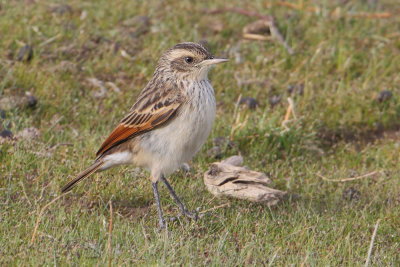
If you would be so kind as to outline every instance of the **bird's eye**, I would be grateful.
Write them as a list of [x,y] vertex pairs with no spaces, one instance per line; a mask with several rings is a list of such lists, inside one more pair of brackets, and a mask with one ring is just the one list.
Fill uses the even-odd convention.
[[185,57],[185,62],[189,64],[193,62],[193,57]]

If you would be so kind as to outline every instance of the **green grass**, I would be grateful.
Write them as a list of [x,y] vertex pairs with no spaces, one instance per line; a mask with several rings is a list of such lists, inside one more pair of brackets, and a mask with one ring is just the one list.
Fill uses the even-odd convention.
[[[364,265],[376,221],[381,220],[374,243],[370,264],[377,266],[398,266],[400,262],[400,169],[399,165],[400,67],[400,8],[396,0],[368,1],[304,1],[306,6],[316,5],[321,11],[317,14],[258,1],[234,1],[228,4],[221,0],[207,2],[179,1],[68,1],[71,11],[60,9],[61,1],[0,1],[0,97],[23,97],[28,90],[39,100],[34,109],[21,104],[6,110],[1,129],[8,129],[15,133],[32,126],[40,130],[41,138],[31,141],[2,142],[0,149],[0,262],[1,266],[60,265],[104,266],[109,260],[107,249],[110,213],[109,200],[113,202],[112,265],[208,265],[221,266],[262,265],[351,266]],[[169,233],[157,231],[157,212],[147,174],[132,167],[120,167],[93,176],[68,195],[54,203],[42,216],[34,244],[29,244],[40,209],[59,194],[62,185],[91,162],[99,145],[133,103],[137,94],[151,77],[160,54],[177,42],[207,39],[214,54],[228,56],[231,61],[214,69],[210,75],[218,103],[216,123],[206,144],[193,161],[189,173],[178,172],[169,178],[176,191],[192,210],[200,206],[204,210],[229,202],[229,207],[216,209],[197,223],[184,219],[168,225]],[[256,111],[240,107],[239,118],[242,123],[248,117],[246,126],[232,135],[234,147],[223,152],[223,158],[240,152],[252,169],[270,173],[274,188],[288,191],[288,198],[274,208],[238,200],[214,198],[203,185],[203,174],[215,159],[207,154],[215,137],[230,137],[236,101],[240,95],[254,97],[260,102]],[[243,41],[241,37],[241,28],[256,19],[232,13],[206,15],[203,8],[217,8],[225,5],[234,6],[273,15],[281,32],[296,53],[291,57],[278,42]],[[150,16],[152,25],[147,33],[134,37],[134,27],[123,22],[137,15]],[[93,96],[98,90],[86,80],[92,77],[117,84],[122,93],[115,93],[110,88],[102,99]],[[282,122],[288,106],[286,98],[293,97],[298,119],[288,124],[289,130],[283,134]],[[392,12],[392,17],[385,19],[356,18],[342,14],[359,12]],[[329,182],[319,178],[316,173],[334,179],[361,175],[376,170],[378,175],[350,182]],[[166,215],[172,216],[178,213],[178,209],[162,186],[161,199]],[[33,44],[33,57],[31,62],[14,61],[23,44]],[[380,91],[390,90],[394,96],[383,102],[377,101]],[[303,86],[303,94],[288,94],[288,86]],[[208,26],[216,21],[223,24],[223,31],[215,32]],[[273,106],[268,99],[280,95],[283,101]],[[239,85],[234,76],[257,82]],[[238,47],[243,62],[236,62],[234,47]],[[340,7],[342,17],[329,16],[330,12]],[[344,196],[350,189],[356,192],[353,199]],[[120,55],[123,49],[133,60]]]

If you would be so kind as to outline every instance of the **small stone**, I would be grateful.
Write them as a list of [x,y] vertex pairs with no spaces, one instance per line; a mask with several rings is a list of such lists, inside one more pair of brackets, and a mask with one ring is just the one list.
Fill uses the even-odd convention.
[[19,61],[23,61],[30,62],[33,57],[33,47],[31,45],[27,44],[21,48],[18,53],[16,58],[18,62]]
[[29,94],[27,96],[27,100],[26,102],[28,107],[33,108],[36,106],[38,101],[33,95]]
[[282,95],[272,95],[274,96],[270,97],[269,101],[272,107],[273,106],[274,106],[280,103],[282,98]]
[[258,105],[258,101],[251,97],[245,97],[240,100],[239,104],[247,105],[250,109],[255,109]]
[[381,91],[379,94],[378,99],[379,102],[383,102],[388,100],[392,98],[393,95],[391,91],[387,90],[383,90],[385,91]]
[[9,130],[2,130],[4,131],[0,132],[0,137],[5,138],[12,138],[12,132]]

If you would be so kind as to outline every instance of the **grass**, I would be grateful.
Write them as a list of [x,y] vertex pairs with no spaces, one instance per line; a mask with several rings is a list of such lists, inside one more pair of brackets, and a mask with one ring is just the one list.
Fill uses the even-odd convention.
[[[305,1],[303,5],[319,7],[319,13],[279,6],[277,1],[232,1],[229,5],[273,15],[284,37],[296,52],[292,57],[276,42],[243,41],[240,30],[255,19],[232,13],[208,15],[202,11],[228,5],[220,0],[208,2],[178,1],[68,1],[68,8],[63,1],[25,1],[0,1],[0,96],[20,99],[28,90],[39,100],[34,109],[20,103],[6,109],[2,127],[16,133],[27,127],[36,127],[42,134],[37,140],[3,141],[0,150],[0,265],[5,266],[38,265],[104,265],[109,263],[108,240],[111,199],[113,207],[113,226],[111,248],[111,265],[278,265],[352,266],[365,264],[376,221],[381,220],[374,242],[370,264],[376,266],[397,266],[400,261],[400,199],[399,160],[400,70],[399,7],[395,0],[369,1]],[[215,55],[225,55],[232,59],[229,64],[215,68],[210,75],[217,97],[217,118],[211,136],[191,165],[190,173],[177,172],[169,178],[178,193],[192,210],[200,206],[204,210],[229,202],[229,207],[216,209],[197,223],[183,219],[168,226],[169,233],[157,231],[157,213],[147,173],[130,167],[116,168],[93,176],[68,195],[55,202],[42,216],[34,244],[28,246],[40,209],[57,196],[62,185],[91,162],[99,145],[132,104],[137,94],[151,77],[160,53],[177,42],[207,39]],[[210,163],[217,160],[208,152],[215,137],[230,137],[238,95],[256,98],[260,105],[255,111],[240,107],[239,120],[243,123],[247,117],[246,126],[232,134],[233,148],[223,151],[223,158],[241,152],[251,169],[270,173],[274,188],[288,191],[288,198],[274,208],[239,200],[214,198],[205,188],[202,178]],[[87,81],[92,77],[117,85],[121,92],[116,94],[110,87],[102,98],[94,97],[98,89]],[[288,104],[286,100],[290,95],[294,100],[298,119],[288,124],[289,130],[283,133],[282,123]],[[166,215],[175,215],[179,210],[162,187],[161,199]],[[378,175],[350,182],[328,182],[315,175],[320,174],[331,180],[360,175],[379,170]],[[141,35],[142,26],[126,21],[137,15],[149,16],[153,26]],[[33,57],[30,62],[14,60],[24,44],[33,45]],[[358,18],[350,14],[392,12],[392,17],[384,19]],[[378,102],[380,91],[389,90],[393,97]],[[269,100],[274,96],[282,98],[278,104],[272,105]],[[211,29],[218,23],[224,25],[220,31]],[[239,84],[234,75],[240,79],[254,82]],[[295,88],[294,93],[288,93],[288,87]]]

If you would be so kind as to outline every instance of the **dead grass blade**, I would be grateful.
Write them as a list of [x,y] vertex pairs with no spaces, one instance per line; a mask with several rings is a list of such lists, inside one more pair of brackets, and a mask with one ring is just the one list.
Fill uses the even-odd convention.
[[64,196],[70,193],[72,191],[70,191],[63,194],[62,194],[55,198],[43,207],[40,212],[37,218],[36,224],[31,238],[30,246],[32,246],[34,242],[38,227],[41,217],[45,210],[51,205],[59,199]]
[[32,205],[32,204],[27,195],[26,192],[24,184],[21,180],[20,182],[19,182],[22,188],[22,189],[24,196],[28,202],[31,207]]
[[314,174],[316,175],[322,179],[326,181],[333,182],[344,182],[358,180],[372,176],[379,172],[377,171],[379,170],[375,170],[371,172],[360,176],[354,177],[345,178],[339,179],[329,179],[324,176],[321,175],[317,173]]
[[112,201],[110,198],[110,204],[109,202],[110,210],[110,216],[109,225],[108,240],[107,249],[109,256],[108,266],[111,267],[112,259],[112,251],[111,246],[112,238],[113,220],[113,212]]
[[381,220],[382,219],[378,219],[376,223],[375,227],[371,240],[369,249],[367,258],[365,263],[365,267],[368,267],[369,265],[370,259],[372,252],[375,239],[379,225],[379,224]]
[[[295,112],[295,108],[293,99],[290,97],[288,97],[288,104],[289,104],[287,109],[286,112],[284,119],[281,124],[284,129],[285,130],[281,131],[281,134],[283,134],[290,130],[290,129],[287,125],[288,123],[292,121],[296,121],[297,120],[297,116]],[[290,120],[291,115],[293,115],[294,120]]]
[[253,40],[264,41],[272,39],[270,37],[258,34],[254,34],[246,33],[247,34],[243,34],[243,38]]
[[225,203],[220,205],[219,205],[209,209],[199,212],[199,214],[204,214],[211,211],[221,208],[225,207],[230,205],[230,203]]

